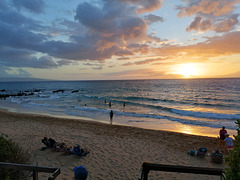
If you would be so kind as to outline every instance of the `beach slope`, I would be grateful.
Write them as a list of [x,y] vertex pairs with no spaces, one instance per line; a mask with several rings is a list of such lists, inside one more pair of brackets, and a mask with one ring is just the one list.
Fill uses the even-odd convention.
[[[195,148],[206,147],[208,150],[208,155],[213,151],[218,148],[219,143],[217,138],[190,135],[165,131],[149,130],[132,127],[106,124],[90,121],[68,119],[29,114],[24,114],[12,113],[0,110],[0,133],[6,134],[25,149],[31,153],[32,164],[38,163],[39,166],[43,166],[56,167],[61,169],[61,174],[56,178],[66,180],[74,178],[72,169],[76,166],[83,165],[88,169],[89,173],[88,180],[137,180],[139,176],[141,166],[143,162],[148,162],[173,165],[178,165],[202,167],[210,167],[223,168],[225,165],[212,164],[209,160],[209,156],[204,158],[200,158],[188,155],[187,151]],[[64,155],[60,152],[54,152],[49,149],[41,151],[43,145],[40,140],[45,136],[50,137],[59,142],[63,142],[69,145],[79,144],[81,147],[85,147],[91,152],[82,158],[75,155]],[[177,173],[155,172],[150,170],[149,179],[219,179],[219,177],[214,176],[196,175]],[[45,179],[49,174],[43,173],[39,173],[39,179]]]

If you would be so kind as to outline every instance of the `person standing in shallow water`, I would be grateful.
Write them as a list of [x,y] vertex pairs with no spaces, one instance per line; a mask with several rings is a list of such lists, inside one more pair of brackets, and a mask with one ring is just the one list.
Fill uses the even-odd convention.
[[110,116],[110,124],[112,124],[113,115],[114,115],[113,111],[111,110],[109,114]]

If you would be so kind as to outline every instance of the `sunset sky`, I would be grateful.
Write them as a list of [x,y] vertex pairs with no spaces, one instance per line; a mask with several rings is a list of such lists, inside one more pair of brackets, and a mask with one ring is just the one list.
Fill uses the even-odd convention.
[[62,80],[94,80],[127,79],[155,79],[190,78],[217,78],[240,77],[240,0],[87,0],[0,0],[0,77],[27,77]]

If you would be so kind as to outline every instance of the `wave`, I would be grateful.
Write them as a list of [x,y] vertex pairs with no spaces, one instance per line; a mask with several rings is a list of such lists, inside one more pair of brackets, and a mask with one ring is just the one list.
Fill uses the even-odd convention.
[[[240,119],[240,115],[236,114],[229,114],[215,113],[203,112],[197,111],[181,110],[173,108],[166,107],[158,105],[152,105],[141,103],[129,102],[127,103],[132,103],[130,104],[135,105],[149,107],[150,109],[154,108],[156,109],[165,111],[170,112],[183,116],[190,116],[200,118],[220,119],[227,119],[231,120]],[[119,102],[125,102],[123,101],[117,101]],[[116,103],[116,100],[114,100],[115,101]]]
[[[204,126],[216,128],[220,128],[223,126],[224,126],[229,129],[236,129],[236,125],[235,127],[232,122],[217,121],[205,120],[206,121],[198,120],[186,119],[180,118],[164,115],[146,114],[137,113],[131,112],[126,112],[115,110],[114,109],[114,113],[117,115],[127,116],[130,117],[147,118],[156,119],[154,120],[165,119],[171,121],[179,122],[179,123],[197,126]],[[101,109],[93,107],[83,107],[75,106],[74,109],[86,111],[94,111],[101,112],[105,114],[107,114],[111,111],[106,109]],[[144,122],[144,120],[130,120],[127,122]]]
[[53,105],[47,104],[45,103],[43,104],[31,102],[29,103],[28,104],[28,105],[35,106],[44,107],[48,107],[61,108],[61,106]]
[[[154,102],[152,103],[159,102],[163,102],[168,103],[172,105],[176,104],[193,105],[202,106],[221,107],[228,107],[226,108],[233,107],[240,108],[240,106],[238,106],[238,104],[236,100],[220,100],[222,101],[217,103],[213,101],[215,100],[213,99],[204,98],[207,100],[208,99],[209,101],[203,102],[196,102],[196,100],[195,99],[189,100],[191,99],[181,100],[163,99],[150,98],[140,97],[134,97],[136,96],[128,97],[121,97],[121,98],[113,96],[112,97],[96,96],[92,96],[88,95],[85,97],[96,99],[110,99],[115,102],[121,103],[125,102],[128,103],[132,103],[137,104],[140,102],[145,102],[149,103]],[[210,102],[211,99],[212,103]],[[122,100],[119,100],[120,99]],[[234,103],[235,102],[237,103]]]
[[230,114],[214,113],[205,112],[195,111],[180,110],[176,109],[171,109],[172,112],[180,115],[187,116],[192,116],[200,118],[204,118],[219,119],[224,119],[233,120],[240,119],[240,115],[238,114]]

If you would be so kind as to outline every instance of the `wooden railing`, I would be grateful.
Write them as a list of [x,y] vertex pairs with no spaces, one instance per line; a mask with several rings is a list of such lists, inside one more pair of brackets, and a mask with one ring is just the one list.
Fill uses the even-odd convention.
[[142,165],[141,169],[141,173],[139,179],[140,180],[147,180],[148,178],[148,174],[150,170],[159,171],[175,172],[184,173],[198,174],[213,175],[220,176],[221,180],[223,178],[225,178],[224,170],[220,168],[213,168],[199,167],[181,166],[170,165],[156,164],[144,162]]
[[10,163],[0,162],[0,168],[11,169],[13,169],[19,171],[28,171],[32,172],[32,174],[33,180],[38,180],[38,172],[52,173],[50,177],[48,177],[48,180],[53,180],[60,174],[60,170],[59,168],[47,167],[42,167],[34,165],[30,165],[20,164]]

